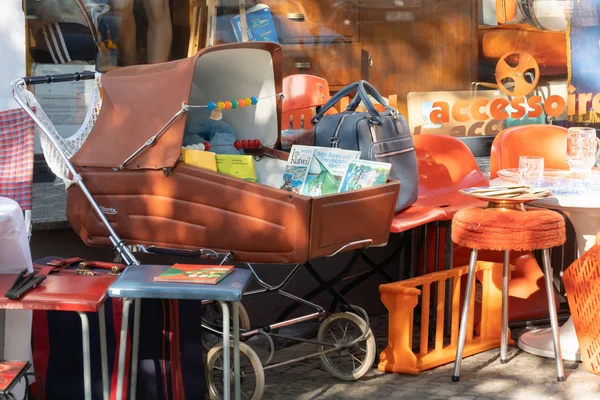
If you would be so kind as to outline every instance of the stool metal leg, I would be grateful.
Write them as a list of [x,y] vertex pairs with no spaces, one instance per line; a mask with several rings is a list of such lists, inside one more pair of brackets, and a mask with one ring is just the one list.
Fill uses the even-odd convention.
[[135,300],[134,305],[134,322],[132,343],[131,372],[131,385],[130,400],[136,400],[137,377],[138,365],[139,343],[139,333],[140,325],[141,309],[141,305],[142,299],[140,298]]
[[81,320],[82,328],[83,363],[84,387],[85,400],[92,400],[91,385],[91,366],[89,330],[89,322],[86,314],[82,312],[78,312]]
[[552,334],[557,372],[557,380],[561,382],[565,381],[561,348],[560,343],[559,330],[557,317],[557,313],[554,300],[554,287],[552,281],[553,277],[553,273],[550,261],[549,249],[543,249],[543,257],[544,271],[547,295]]
[[125,298],[123,301],[123,308],[121,328],[119,345],[118,366],[118,374],[116,394],[116,400],[123,400],[123,388],[126,354],[127,343],[128,323],[130,306],[133,299]]
[[223,376],[224,374],[223,381],[224,386],[223,391],[223,400],[230,400],[230,374],[231,370],[230,365],[230,322],[228,304],[222,301],[219,301],[222,310],[223,322]]
[[459,382],[461,364],[466,337],[470,303],[471,299],[477,259],[477,249],[472,249],[470,258],[467,285],[465,292],[465,297],[461,317],[457,350],[453,376],[452,377],[453,382]]
[[233,302],[232,305],[233,334],[233,347],[234,369],[234,400],[241,400],[241,390],[240,361],[239,341],[240,337],[239,330],[239,311],[237,302]]
[[102,385],[103,389],[103,400],[109,400],[110,394],[108,375],[107,347],[106,328],[104,306],[103,304],[98,310],[100,342],[101,362]]
[[507,362],[508,334],[508,295],[509,273],[509,261],[510,251],[506,250],[504,252],[503,272],[502,279],[502,319],[501,330],[502,328],[501,337],[500,362],[503,364]]

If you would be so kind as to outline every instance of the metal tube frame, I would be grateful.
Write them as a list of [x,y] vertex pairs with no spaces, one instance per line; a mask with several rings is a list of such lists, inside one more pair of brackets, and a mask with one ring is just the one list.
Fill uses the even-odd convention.
[[560,339],[558,322],[557,317],[557,312],[554,300],[553,272],[550,261],[549,249],[548,248],[542,250],[545,280],[551,327],[555,357],[557,376],[557,381],[561,382],[565,381]]
[[452,380],[454,382],[458,382],[460,378],[460,371],[466,337],[470,304],[473,290],[473,285],[475,277],[475,273],[478,249],[472,249],[470,258],[467,282],[466,291],[461,317],[459,332],[458,343]]
[[116,400],[123,400],[123,389],[126,355],[128,323],[130,306],[134,299],[128,298],[124,298],[123,303],[122,320],[121,327],[119,344],[118,361],[118,370],[116,394]]
[[121,170],[124,168],[127,163],[136,157],[147,148],[155,144],[158,139],[162,136],[173,122],[180,116],[189,109],[186,104],[183,104],[181,109],[176,113],[173,116],[158,132],[151,137],[141,146],[123,161],[120,165],[118,169]]
[[501,330],[502,328],[501,337],[500,362],[503,364],[507,362],[508,334],[508,299],[509,277],[509,263],[510,251],[505,250],[503,260],[502,289],[502,315]]
[[[89,325],[89,320],[85,312],[77,312],[81,320],[82,334],[83,373],[84,377],[84,400],[92,400],[91,367],[90,332]],[[100,342],[100,349],[102,380],[103,400],[109,400],[110,392],[109,386],[108,371],[107,352],[104,304],[98,310]]]
[[82,330],[82,343],[83,365],[84,387],[84,396],[85,400],[92,400],[91,385],[91,366],[90,347],[89,326],[89,322],[87,316],[84,312],[78,312],[79,317],[80,315]]
[[139,336],[141,313],[141,308],[142,298],[134,299],[134,323],[132,343],[131,372],[131,390],[130,395],[132,400],[135,400],[136,396],[137,382],[138,362],[139,346]]
[[229,334],[230,326],[229,310],[227,304],[221,301],[219,301],[222,310],[223,318],[223,363],[223,400],[230,400],[230,370],[231,372],[230,363],[230,336]]
[[99,327],[101,358],[101,370],[103,386],[103,400],[109,400],[110,396],[109,377],[108,370],[107,347],[106,326],[105,317],[104,304],[98,309]]
[[[223,315],[223,331],[219,332],[215,328],[202,325],[203,329],[207,329],[214,334],[223,334],[223,344],[233,338],[235,344],[240,338],[246,340],[258,334],[289,339],[299,342],[305,342],[325,346],[333,347],[325,352],[320,351],[303,357],[285,361],[263,367],[263,369],[269,369],[290,364],[290,363],[320,356],[339,349],[352,346],[366,338],[370,325],[368,314],[360,307],[349,304],[343,296],[332,288],[330,284],[324,281],[308,261],[304,264],[311,275],[331,294],[339,301],[342,301],[348,310],[352,310],[364,319],[367,327],[362,334],[351,342],[340,346],[339,344],[286,336],[273,333],[272,330],[319,318],[327,314],[324,308],[316,304],[287,292],[283,289],[297,273],[303,264],[296,264],[284,279],[278,285],[271,285],[262,280],[250,263],[243,263],[251,272],[256,281],[263,288],[245,292],[244,296],[275,292],[296,302],[314,308],[316,312],[298,317],[284,320],[256,329],[240,332],[234,325],[234,331],[226,335],[229,330],[229,313]],[[239,317],[234,316],[234,324],[239,326]],[[269,360],[271,360],[274,352],[273,347]],[[238,311],[234,306],[235,315]],[[209,302],[204,300],[203,305]],[[223,357],[227,357],[226,352]]]

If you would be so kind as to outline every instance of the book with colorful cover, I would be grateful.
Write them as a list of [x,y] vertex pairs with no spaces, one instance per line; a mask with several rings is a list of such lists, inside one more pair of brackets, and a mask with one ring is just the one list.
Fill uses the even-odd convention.
[[338,193],[341,184],[347,169],[350,162],[359,158],[361,153],[358,151],[347,150],[334,148],[315,147],[304,184],[300,193],[309,196],[317,196]]
[[[258,4],[246,10],[246,16],[248,36],[248,41],[266,41],[279,43],[278,38],[270,9],[266,4]],[[238,42],[242,42],[241,25],[241,18],[239,14],[230,19],[234,33]]]
[[389,163],[380,162],[365,160],[353,160],[349,162],[344,178],[339,188],[339,192],[344,192],[357,190],[385,184],[387,182],[391,169],[391,164]]
[[287,164],[284,171],[281,189],[292,192],[296,194],[300,194],[305,180],[315,147],[302,145],[293,145],[290,151]]
[[27,371],[29,369],[30,363],[26,361],[0,361],[0,394],[7,394],[12,388],[22,377]]
[[234,269],[234,265],[207,265],[185,264],[175,264],[159,275],[154,278],[154,282],[170,282],[183,283],[206,284],[216,284],[230,274]]

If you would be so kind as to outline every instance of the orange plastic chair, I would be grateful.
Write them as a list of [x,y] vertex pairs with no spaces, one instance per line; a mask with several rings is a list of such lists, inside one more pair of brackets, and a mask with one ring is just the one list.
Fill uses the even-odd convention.
[[461,189],[476,186],[488,186],[488,181],[481,171],[473,155],[465,144],[456,138],[445,135],[415,135],[413,139],[416,151],[419,171],[419,198],[414,205],[418,206],[443,208],[447,219],[451,219],[454,214],[462,208],[471,207],[485,207],[488,203],[457,193]]
[[[488,181],[480,170],[472,154],[466,145],[454,137],[443,135],[415,135],[413,138],[418,164],[419,197],[415,204],[394,217],[390,231],[394,233],[404,232],[414,228],[436,222],[435,233],[431,238],[439,236],[440,221],[449,221],[456,212],[463,208],[470,207],[485,207],[488,203],[458,193],[459,189],[475,186],[488,186]],[[447,253],[453,250],[433,242],[431,246],[424,247],[423,261],[424,269],[429,269],[429,260],[445,260],[444,256],[438,257],[440,248],[444,248]],[[430,235],[426,228],[424,232],[426,242],[430,241]],[[429,252],[434,251],[431,258]],[[452,245],[448,239],[448,246]]]
[[310,120],[316,113],[315,107],[326,104],[330,97],[328,82],[323,78],[311,75],[303,74],[288,75],[283,80],[283,92],[284,98],[282,104],[282,130],[311,128]]
[[490,177],[493,179],[498,176],[497,172],[502,169],[514,168],[518,168],[519,156],[537,156],[544,157],[544,164],[545,168],[559,169],[569,170],[569,167],[566,161],[567,129],[559,126],[537,124],[511,127],[500,132],[495,138],[492,144],[490,159]]
[[487,186],[487,181],[479,169],[471,151],[461,142],[455,138],[443,135],[414,135],[413,139],[418,165],[419,198],[415,204],[394,217],[391,232],[396,233],[405,231],[431,222],[451,219],[452,214],[461,208],[460,204],[464,203],[468,206],[486,206],[484,202],[457,193],[458,189],[474,186]]

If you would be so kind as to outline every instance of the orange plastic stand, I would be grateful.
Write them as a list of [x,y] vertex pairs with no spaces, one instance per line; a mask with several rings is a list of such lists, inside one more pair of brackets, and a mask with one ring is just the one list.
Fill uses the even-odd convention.
[[[389,313],[388,345],[380,356],[379,371],[415,374],[454,361],[457,348],[461,299],[461,276],[468,274],[468,265],[445,271],[431,273],[418,277],[398,282],[380,285],[381,298]],[[502,264],[480,261],[476,265],[477,281],[481,282],[481,322],[478,328],[474,326],[475,296],[472,297],[464,353],[465,357],[500,346],[502,299],[501,287],[502,273]],[[437,282],[437,290],[435,340],[433,348],[429,347],[429,332],[430,308],[432,285]],[[416,355],[412,350],[414,309],[418,303],[421,295],[420,349]],[[451,296],[451,332],[444,332],[444,302],[446,295]],[[446,294],[446,280],[451,280],[451,292]],[[444,341],[444,335],[449,333],[451,339],[447,345]]]
[[600,232],[596,238],[596,244],[563,272],[563,280],[568,302],[576,333],[583,365],[588,372],[600,375],[600,314],[598,310],[600,306]]

